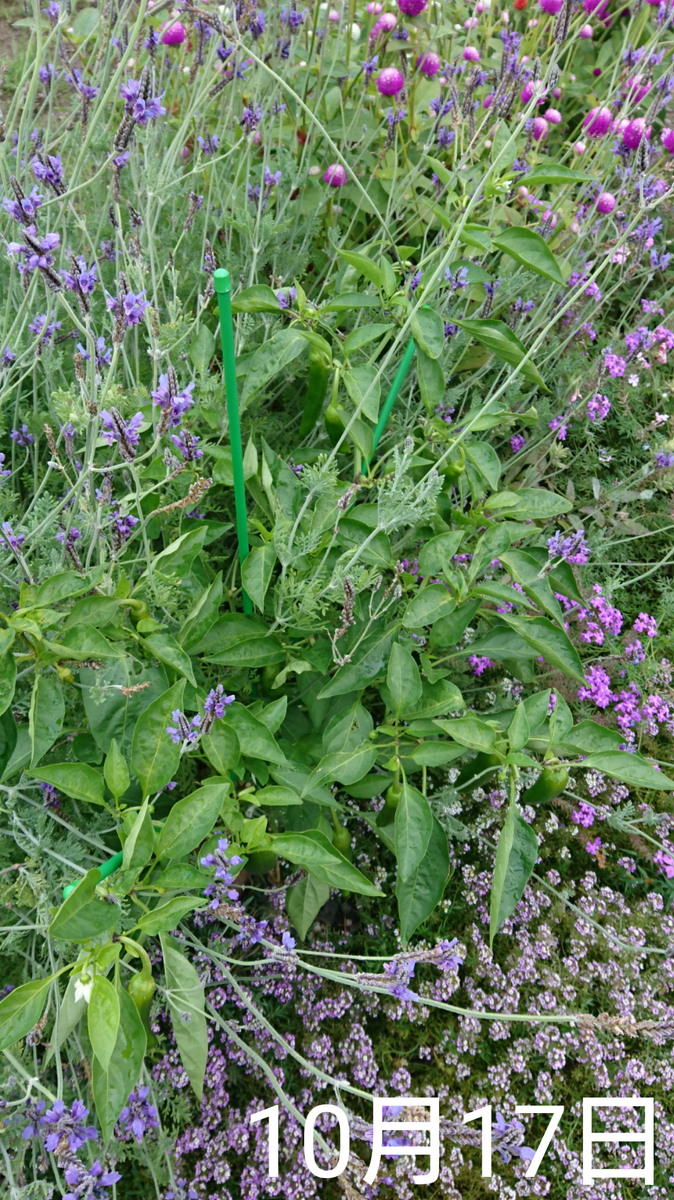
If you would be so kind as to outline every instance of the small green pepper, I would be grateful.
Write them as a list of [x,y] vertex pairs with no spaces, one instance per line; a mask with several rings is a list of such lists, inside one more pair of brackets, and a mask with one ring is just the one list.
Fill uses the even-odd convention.
[[400,784],[394,782],[389,787],[385,795],[385,802],[384,811],[388,811],[392,816],[397,808],[402,794],[402,788]]
[[451,459],[441,467],[441,473],[443,477],[451,481],[458,479],[465,471],[465,454],[462,447],[459,447],[459,459]]
[[522,795],[521,802],[539,804],[548,802],[562,793],[567,786],[569,777],[568,770],[560,764],[545,766],[538,780]]
[[150,1028],[149,1016],[156,985],[151,973],[149,962],[143,965],[141,972],[135,975],[128,984],[128,992],[135,1004],[146,1032],[148,1048],[154,1044],[156,1040]]
[[298,435],[302,438],[309,435],[320,415],[327,392],[330,373],[329,364],[324,353],[319,349],[312,347],[309,354],[309,371],[303,413]]
[[351,844],[351,836],[347,828],[341,825],[338,820],[336,813],[333,812],[333,820],[334,830],[332,838],[332,845],[351,863],[353,856],[353,852]]
[[[485,784],[491,777],[494,771],[484,774],[491,767],[495,769],[500,765],[502,760],[495,754],[479,752],[472,762],[463,767],[453,786],[458,790],[468,790]],[[477,779],[478,775],[483,777]]]

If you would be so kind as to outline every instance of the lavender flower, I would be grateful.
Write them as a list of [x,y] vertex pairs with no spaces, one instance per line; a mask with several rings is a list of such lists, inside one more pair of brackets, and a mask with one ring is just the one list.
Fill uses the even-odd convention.
[[63,165],[60,156],[54,156],[48,155],[46,161],[42,155],[38,154],[33,159],[31,164],[35,178],[47,183],[57,195],[61,195],[65,190]]
[[121,1174],[116,1171],[104,1171],[98,1159],[88,1171],[78,1160],[74,1160],[65,1167],[64,1176],[71,1190],[64,1195],[63,1200],[98,1200],[104,1196],[100,1189],[112,1186],[122,1178]]
[[195,382],[190,382],[184,389],[180,390],[175,370],[171,365],[166,374],[160,375],[158,387],[151,392],[154,404],[159,406],[162,411],[162,415],[158,432],[162,433],[171,426],[176,428],[180,423],[185,413],[193,406],[194,400],[192,394]]
[[58,72],[52,63],[48,63],[40,66],[38,70],[38,74],[41,81],[48,87],[58,78]]
[[3,469],[5,460],[5,454],[0,451],[0,479],[6,478],[11,475],[11,469]]
[[[46,1115],[43,1114],[46,1107],[46,1102],[42,1100],[38,1100],[34,1102],[27,1102],[25,1114],[28,1123],[22,1132],[22,1138],[27,1140],[33,1137],[41,1137],[43,1129],[46,1123]],[[40,785],[44,787],[49,785]]]
[[674,453],[670,451],[657,451],[655,457],[658,468],[663,469],[671,468],[674,464]]
[[[53,785],[45,783],[40,783],[39,786],[42,793],[45,808],[52,809],[60,809],[61,795]],[[23,1136],[26,1136],[25,1131]]]
[[126,423],[116,408],[112,407],[110,411],[102,410],[100,416],[103,428],[100,435],[107,440],[109,447],[117,441],[121,456],[128,462],[134,462],[136,451],[140,438],[139,430],[143,420],[143,415],[139,411]]
[[166,108],[160,104],[165,93],[163,92],[158,96],[152,97],[145,94],[144,80],[142,76],[139,81],[129,80],[120,86],[120,95],[125,101],[125,113],[133,118],[134,122],[139,125],[144,126],[151,120],[155,120],[166,114]]
[[516,454],[523,450],[526,444],[526,437],[521,434],[516,434],[511,437],[511,447],[513,454]]
[[293,286],[286,292],[279,290],[275,293],[281,310],[291,307],[292,302],[294,302],[297,294],[295,285]]
[[[95,363],[97,371],[101,374],[104,366],[110,364],[112,357],[112,349],[106,347],[105,339],[101,336],[96,339],[95,346]],[[90,354],[78,341],[77,348],[84,361],[90,361]]]
[[165,1200],[198,1200],[198,1192],[183,1178],[177,1178],[172,1189],[165,1192]]
[[197,744],[201,735],[201,715],[197,714],[191,721],[179,710],[173,710],[172,715],[175,726],[168,726],[166,731],[175,745],[181,745],[185,748]]
[[12,429],[10,433],[10,438],[22,447],[27,448],[34,443],[35,439],[25,423],[21,425],[20,430]]
[[60,235],[56,233],[48,233],[42,238],[38,237],[36,225],[30,225],[25,228],[24,234],[25,242],[8,242],[7,251],[9,255],[20,256],[25,260],[18,263],[18,270],[22,273],[30,274],[37,269],[43,271],[47,280],[55,289],[61,285],[57,275],[51,270],[54,260],[51,251],[57,248],[60,243]]
[[71,74],[65,73],[65,78],[69,85],[80,94],[83,99],[90,102],[99,94],[99,87],[85,83],[80,70],[74,69]]
[[66,1107],[62,1099],[57,1099],[45,1117],[46,1124],[50,1126],[50,1131],[44,1144],[48,1152],[55,1151],[63,1139],[67,1139],[67,1144],[71,1152],[75,1153],[84,1145],[87,1140],[98,1140],[98,1133],[95,1127],[84,1124],[90,1112],[80,1100],[74,1100],[69,1111]]
[[468,285],[468,268],[460,267],[454,274],[449,266],[445,271],[445,279],[449,284],[452,291],[464,290]]
[[159,1128],[160,1124],[156,1107],[148,1103],[149,1087],[142,1086],[131,1092],[126,1105],[121,1111],[119,1119],[119,1126],[122,1132],[127,1134],[131,1131],[137,1143],[142,1143],[144,1134],[150,1129]]
[[205,140],[202,136],[197,136],[197,141],[203,153],[207,155],[213,154],[219,149],[219,138],[217,134],[211,134]]
[[234,901],[238,900],[238,893],[232,886],[236,878],[228,868],[241,866],[243,859],[237,854],[228,855],[230,844],[227,838],[219,838],[216,849],[200,859],[201,865],[209,869],[215,868],[215,876],[213,881],[207,885],[203,894],[212,901],[209,906],[214,911],[227,899]]
[[136,294],[128,291],[116,298],[106,295],[106,302],[108,310],[114,312],[121,323],[128,327],[140,324],[146,310],[150,307],[150,303],[145,298],[145,290]]
[[263,110],[257,105],[253,107],[244,107],[240,123],[246,134],[250,134],[257,130],[264,115]]
[[97,267],[95,263],[89,268],[82,256],[73,260],[73,267],[79,267],[77,271],[69,272],[62,269],[60,273],[67,289],[86,295],[92,294],[98,281],[97,274]]
[[203,457],[203,450],[196,445],[200,440],[198,436],[191,434],[188,430],[183,430],[181,434],[172,434],[171,438],[176,448],[180,453],[185,462],[193,462]]
[[25,533],[14,534],[13,529],[10,523],[6,521],[2,523],[2,531],[5,538],[0,538],[0,544],[7,546],[16,552],[19,552],[25,541]]
[[518,1157],[526,1161],[532,1160],[535,1156],[535,1152],[530,1148],[517,1144],[516,1139],[524,1129],[523,1124],[515,1119],[507,1123],[500,1112],[496,1112],[496,1120],[492,1126],[493,1132],[501,1135],[509,1133],[513,1134],[513,1144],[500,1141],[498,1150],[504,1163],[510,1162],[511,1157]]
[[572,564],[583,565],[589,561],[589,550],[584,535],[584,529],[580,529],[575,533],[565,537],[562,531],[557,531],[548,541],[548,552],[551,559],[560,557]]
[[225,713],[225,709],[234,702],[236,698],[234,694],[226,695],[222,684],[218,684],[216,688],[210,691],[204,703],[204,712],[218,719],[223,719]]
[[9,367],[14,360],[16,356],[12,350],[7,345],[2,352],[0,359],[0,365],[3,367]]
[[38,315],[34,319],[28,326],[29,330],[34,333],[39,342],[40,346],[46,346],[54,335],[61,327],[62,322],[53,320],[53,312]]
[[608,396],[602,394],[597,391],[587,403],[587,413],[589,418],[593,421],[603,421],[609,413],[611,406]]

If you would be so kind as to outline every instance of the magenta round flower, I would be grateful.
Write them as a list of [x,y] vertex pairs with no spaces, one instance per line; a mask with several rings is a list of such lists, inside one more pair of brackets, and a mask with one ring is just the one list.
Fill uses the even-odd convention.
[[419,56],[417,60],[417,67],[422,74],[430,78],[434,76],[439,72],[441,65],[441,60],[439,55],[433,51],[429,51]]
[[562,119],[561,113],[556,108],[549,108],[544,112],[544,117],[549,123],[556,124],[560,123]]
[[646,121],[642,118],[637,118],[628,122],[622,132],[622,137],[623,143],[629,150],[636,150],[644,137],[650,138],[651,127],[646,128]]
[[587,136],[597,139],[602,138],[607,133],[611,126],[613,118],[609,107],[594,107],[587,115],[583,123]]
[[543,117],[538,117],[534,119],[533,130],[533,138],[537,141],[546,139],[549,129],[548,121]]
[[381,35],[391,33],[397,24],[397,19],[393,13],[387,12],[382,14],[378,20],[373,26],[370,35],[370,40],[375,40]]
[[395,96],[403,89],[405,82],[403,75],[396,67],[388,67],[382,70],[377,80],[377,88],[380,94],[387,96]]
[[603,192],[597,197],[596,206],[598,212],[603,215],[608,215],[615,209],[616,203],[616,198],[611,192]]
[[161,38],[162,44],[171,46],[180,45],[186,40],[186,31],[184,25],[179,21],[170,21],[164,26]]
[[597,19],[602,20],[606,19],[608,4],[608,0],[583,0],[583,8],[587,14],[594,14]]
[[493,102],[495,94],[496,93],[492,92],[485,97],[482,102],[485,109],[489,108]]
[[580,38],[591,39],[593,36],[593,28],[590,24],[586,24],[579,29],[578,35]]
[[345,185],[348,181],[348,175],[345,167],[340,164],[333,163],[328,166],[323,175],[323,181],[333,187],[340,187]]
[[541,8],[546,12],[552,15],[558,14],[562,7],[565,0],[540,0]]
[[426,8],[427,0],[398,0],[398,5],[400,12],[407,16],[414,17],[418,16]]
[[472,46],[465,46],[463,53],[463,58],[465,61],[476,62],[480,62],[480,55],[478,49]]
[[674,129],[664,128],[661,132],[661,141],[666,151],[674,155]]
[[624,95],[629,97],[633,103],[637,103],[647,95],[650,90],[652,85],[649,81],[645,81],[644,75],[640,74],[628,79],[622,89]]

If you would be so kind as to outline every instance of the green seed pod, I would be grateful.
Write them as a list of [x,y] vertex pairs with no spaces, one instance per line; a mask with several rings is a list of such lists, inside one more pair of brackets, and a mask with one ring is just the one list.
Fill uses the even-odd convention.
[[555,766],[545,766],[538,780],[522,795],[521,800],[523,804],[531,803],[538,804],[550,801],[563,792],[567,786],[569,777],[568,769],[560,765]]
[[329,364],[324,353],[319,349],[312,347],[309,354],[309,371],[303,413],[298,436],[302,438],[309,435],[320,415],[327,392],[330,373]]

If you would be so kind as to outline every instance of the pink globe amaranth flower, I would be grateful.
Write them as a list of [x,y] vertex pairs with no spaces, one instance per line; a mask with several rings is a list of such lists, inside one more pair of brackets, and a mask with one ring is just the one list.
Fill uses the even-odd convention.
[[334,9],[331,9],[328,14],[328,20],[335,23],[338,23],[340,19],[340,15],[338,11]]
[[621,136],[624,130],[629,123],[628,119],[625,118],[614,121],[611,127],[611,132],[617,136]]
[[164,26],[161,38],[162,44],[172,46],[182,44],[186,39],[186,31],[184,25],[179,21],[170,21]]
[[544,114],[544,119],[553,124],[557,124],[561,122],[562,118],[561,114],[556,108],[548,108]]
[[381,95],[390,96],[395,96],[403,89],[405,81],[403,75],[397,68],[391,67],[386,67],[379,75],[376,86]]
[[465,46],[463,53],[463,60],[471,62],[480,62],[480,55],[478,49],[472,46]]
[[583,141],[579,141],[574,144],[573,149],[576,154],[581,155],[586,151],[586,145]]
[[555,87],[552,92],[553,98],[557,99],[561,98],[562,94],[562,89],[559,87]]
[[649,81],[644,82],[644,76],[640,74],[636,76],[629,78],[623,86],[622,90],[624,95],[629,97],[633,103],[637,103],[647,95],[650,90],[652,85]]
[[552,15],[558,14],[562,7],[565,0],[540,0],[541,8],[546,12]]
[[666,151],[671,154],[674,154],[674,129],[664,128],[661,132],[661,141]]
[[534,119],[533,128],[533,137],[535,141],[544,140],[547,136],[549,129],[548,121],[543,117],[538,117]]
[[636,118],[627,123],[622,133],[622,137],[623,143],[628,149],[633,150],[637,149],[643,138],[650,139],[651,127],[646,128],[646,121],[642,118]]
[[379,3],[378,0],[370,0],[366,7],[369,14],[377,14],[381,13],[383,8],[383,4]]
[[[492,92],[483,99],[483,106],[486,110],[490,107],[493,102],[495,93]],[[671,131],[673,135],[674,137],[674,131]]]
[[407,16],[414,17],[418,16],[427,7],[427,0],[398,0],[398,5],[400,12]]
[[327,167],[323,175],[323,181],[333,187],[340,187],[345,185],[348,181],[348,174],[344,166],[340,164],[333,163]]
[[477,17],[473,16],[468,18],[464,21],[464,27],[466,30],[470,30],[478,26],[479,22]]
[[608,6],[608,0],[583,0],[583,8],[586,13],[590,14],[594,14],[597,19],[601,20],[605,19]]
[[433,77],[439,72],[441,65],[441,60],[439,55],[433,51],[429,51],[419,56],[417,60],[417,66],[420,72],[427,77]]
[[603,192],[597,197],[596,206],[598,212],[603,215],[608,215],[615,209],[616,203],[616,198],[611,192]]
[[397,24],[397,19],[393,13],[385,12],[374,25],[370,34],[370,39],[375,39],[382,34],[387,34],[393,31]]
[[579,38],[591,39],[593,36],[593,27],[589,24],[585,24],[587,25],[582,26],[578,33]]
[[583,123],[587,136],[597,139],[604,137],[611,127],[613,119],[609,107],[594,107],[587,115]]

